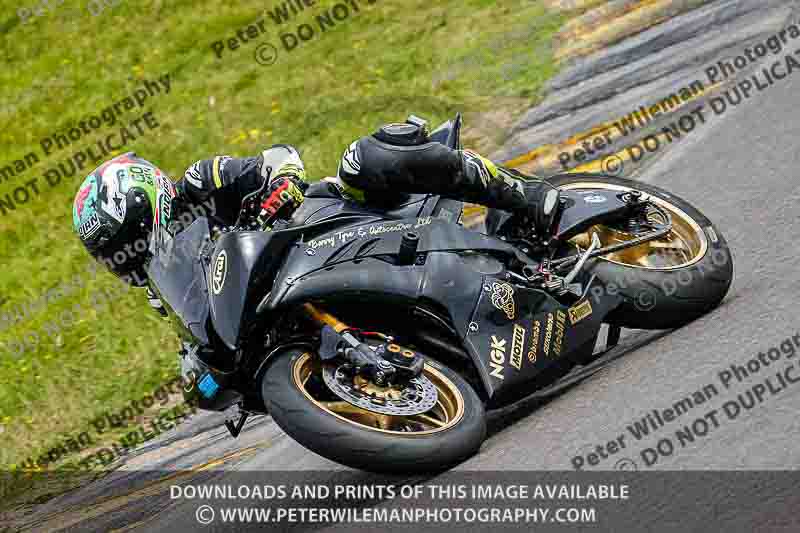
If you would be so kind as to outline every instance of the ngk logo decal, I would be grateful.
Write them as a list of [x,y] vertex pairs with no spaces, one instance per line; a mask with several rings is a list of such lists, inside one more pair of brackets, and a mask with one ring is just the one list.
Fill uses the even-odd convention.
[[490,365],[492,369],[490,375],[498,379],[503,380],[504,378],[503,373],[504,369],[506,346],[507,343],[505,339],[499,339],[495,336],[491,336],[490,353],[490,359],[491,357]]

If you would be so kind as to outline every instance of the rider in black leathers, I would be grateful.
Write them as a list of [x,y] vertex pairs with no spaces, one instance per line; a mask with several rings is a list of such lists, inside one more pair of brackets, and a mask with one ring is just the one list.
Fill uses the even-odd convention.
[[[406,123],[385,125],[374,134],[353,142],[342,157],[335,181],[345,196],[355,201],[385,206],[407,193],[430,193],[509,211],[516,215],[520,224],[527,222],[540,235],[549,235],[556,211],[558,191],[543,180],[526,179],[469,150],[455,150],[436,142],[428,142],[423,128]],[[297,150],[287,145],[275,145],[258,156],[246,158],[219,156],[197,162],[189,168],[177,185],[179,195],[190,203],[200,204],[213,195],[220,198],[215,203],[228,209],[224,216],[234,222],[243,197],[264,186],[262,222],[268,223],[279,216],[286,218],[302,203],[306,184],[305,171]]]
[[[334,182],[344,196],[354,201],[386,206],[408,193],[431,193],[512,212],[518,224],[527,225],[542,237],[550,236],[558,204],[558,191],[545,181],[526,179],[469,150],[456,150],[428,139],[426,129],[419,124],[387,124],[373,134],[353,142],[344,153]],[[143,178],[164,175],[157,167],[133,154],[125,154],[100,166],[84,183],[76,197],[74,210],[75,230],[91,254],[106,264],[115,274],[136,285],[147,285],[144,269],[153,247],[145,253],[129,254],[135,242],[146,238],[156,213],[152,193],[147,191]],[[195,162],[175,185],[176,207],[185,210],[213,201],[216,208],[215,218],[227,225],[234,224],[244,199],[253,197],[259,223],[263,228],[279,219],[287,219],[302,204],[307,186],[304,166],[297,150],[289,145],[274,145],[256,156],[241,158],[217,156]],[[152,306],[164,315],[162,303],[148,287],[148,297]],[[116,259],[122,251],[128,252],[127,260],[117,265]]]

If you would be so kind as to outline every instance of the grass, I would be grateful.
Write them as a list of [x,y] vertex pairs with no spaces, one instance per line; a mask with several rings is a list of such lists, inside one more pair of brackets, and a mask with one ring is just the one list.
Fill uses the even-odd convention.
[[[1,44],[0,167],[34,151],[41,155],[39,140],[127,96],[145,80],[171,74],[171,93],[150,98],[146,106],[162,125],[125,146],[152,161],[176,178],[194,161],[215,154],[252,155],[276,141],[300,147],[310,176],[317,178],[332,174],[346,145],[384,122],[402,120],[410,111],[438,123],[461,111],[467,112],[466,137],[484,148],[498,144],[509,118],[538,101],[543,83],[555,73],[550,40],[566,19],[563,14],[547,12],[540,1],[508,0],[500,4],[487,0],[379,0],[371,5],[357,0],[361,11],[288,53],[281,48],[276,63],[268,68],[254,62],[256,43],[248,43],[218,59],[211,50],[211,42],[235,36],[235,31],[265,15],[265,3],[248,0],[231,4],[198,0],[132,2],[123,0],[94,17],[86,9],[86,2],[66,1],[23,23],[13,15],[21,4],[2,1]],[[46,451],[61,435],[84,432],[93,418],[149,393],[177,371],[177,341],[168,324],[154,316],[139,291],[124,292],[109,273],[88,274],[89,258],[71,231],[71,203],[84,172],[51,187],[41,186],[41,194],[0,218],[0,314],[74,277],[86,278],[86,286],[49,303],[28,319],[0,333],[0,470],[16,468],[26,457]],[[44,185],[43,172],[114,131],[116,126],[102,128],[0,185],[0,199],[35,176]],[[280,28],[267,16],[264,40],[279,46],[278,32],[313,20],[334,3],[321,1]],[[76,303],[82,307],[53,339],[41,331],[46,323],[69,312]],[[11,353],[11,341],[38,330],[40,342],[18,358]],[[93,292],[112,290],[115,296],[99,311],[90,305]],[[123,116],[126,121],[142,113],[139,109]]]

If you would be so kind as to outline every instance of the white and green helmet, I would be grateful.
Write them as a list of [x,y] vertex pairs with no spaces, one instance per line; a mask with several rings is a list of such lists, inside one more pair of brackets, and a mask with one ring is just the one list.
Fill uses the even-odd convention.
[[149,240],[155,224],[164,223],[160,219],[169,214],[175,194],[175,189],[168,177],[154,165],[131,152],[121,155],[102,164],[87,177],[79,188],[73,203],[73,227],[87,250],[117,276],[135,285],[143,285],[145,278],[144,267],[150,256]]

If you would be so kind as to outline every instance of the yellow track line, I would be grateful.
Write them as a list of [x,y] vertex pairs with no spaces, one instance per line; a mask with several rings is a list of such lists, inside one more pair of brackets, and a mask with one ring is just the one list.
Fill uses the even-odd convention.
[[[516,157],[503,163],[504,167],[515,168],[539,159],[539,167],[543,168],[558,165],[558,155],[574,148],[585,140],[593,138],[602,133],[611,129],[625,117],[630,116],[629,114],[596,125],[557,144],[549,144],[541,146],[525,154]],[[682,102],[667,114],[661,114],[659,118],[673,116],[684,107],[702,97],[712,93],[725,83],[721,82],[701,89],[696,94]],[[590,161],[580,166],[585,167],[595,161]],[[606,159],[610,154],[599,159]]]
[[185,471],[180,471],[169,475],[130,493],[109,498],[87,506],[79,510],[66,510],[55,513],[44,518],[30,527],[39,528],[52,525],[52,530],[66,529],[82,522],[96,518],[124,507],[130,502],[157,495],[163,492],[177,482],[192,478],[194,475],[220,465],[242,457],[251,455],[268,446],[268,444],[260,444],[234,452],[222,457],[191,468]]
[[676,16],[697,8],[710,0],[632,0],[611,10],[606,6],[598,7],[567,24],[564,31],[558,34],[557,38],[564,44],[556,50],[555,57],[558,62],[587,55],[604,47],[617,43],[628,37],[639,33]]

